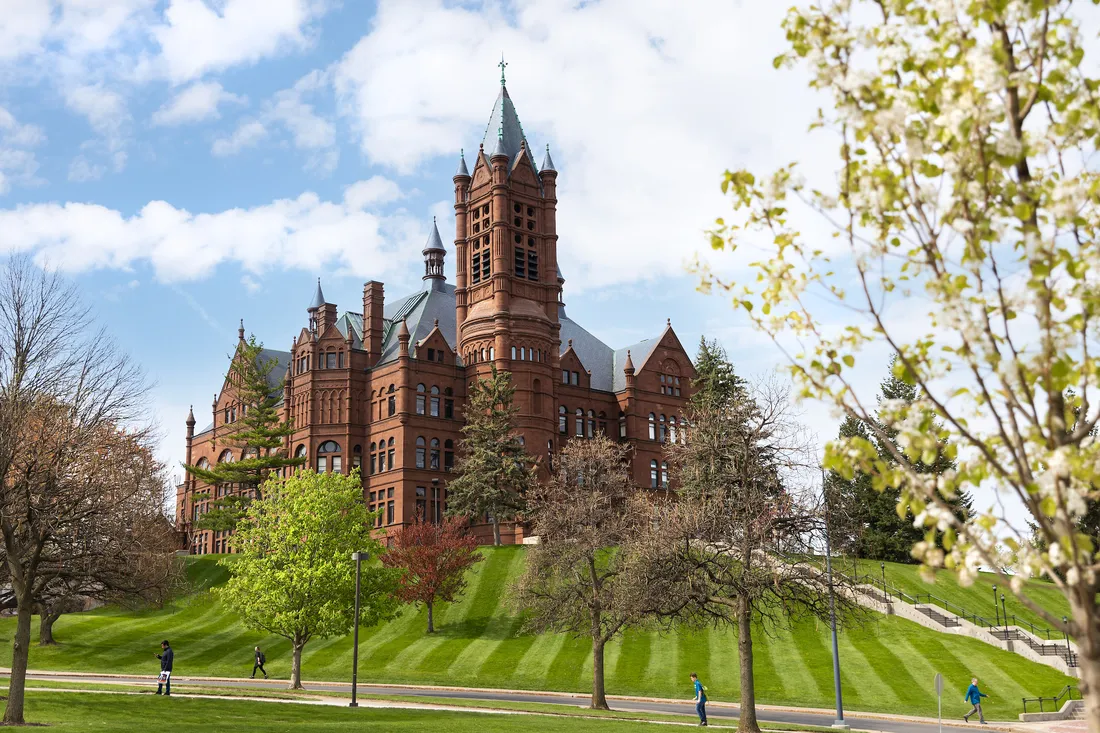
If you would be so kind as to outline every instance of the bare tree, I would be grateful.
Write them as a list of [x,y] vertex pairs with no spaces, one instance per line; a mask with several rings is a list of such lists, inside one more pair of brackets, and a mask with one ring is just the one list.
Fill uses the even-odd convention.
[[100,518],[113,515],[138,489],[119,480],[134,445],[148,446],[149,430],[138,425],[148,388],[137,366],[123,355],[102,330],[97,330],[74,288],[55,274],[42,271],[25,258],[10,258],[0,270],[0,532],[17,613],[9,693],[3,723],[24,723],[24,697],[32,615],[42,591],[60,567],[79,561],[83,540],[101,531]]
[[529,510],[534,516],[533,527],[541,542],[530,551],[526,569],[514,589],[514,603],[527,612],[526,629],[536,632],[567,632],[590,636],[593,656],[593,685],[590,707],[608,710],[604,681],[604,647],[619,631],[644,619],[651,605],[643,569],[629,543],[638,531],[639,515],[623,509],[633,489],[627,462],[628,447],[618,445],[602,435],[590,440],[570,440],[559,454],[555,472],[548,484],[538,486],[529,496]]
[[[737,630],[740,674],[739,730],[755,733],[760,729],[756,718],[753,667],[753,628],[775,629],[803,616],[829,617],[829,582],[822,568],[815,539],[823,528],[823,513],[812,478],[815,460],[810,439],[793,413],[787,390],[772,380],[694,400],[688,411],[690,433],[686,443],[668,447],[681,501],[652,507],[653,522],[640,553],[649,557],[650,587],[659,588],[664,606],[661,613],[671,622],[694,624],[729,624]],[[836,594],[842,615],[857,608],[850,593]]]

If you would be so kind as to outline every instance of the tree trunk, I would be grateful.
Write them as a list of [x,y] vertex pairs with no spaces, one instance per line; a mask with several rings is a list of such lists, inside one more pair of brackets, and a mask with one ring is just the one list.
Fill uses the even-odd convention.
[[8,698],[3,720],[4,724],[24,724],[24,702],[26,677],[28,665],[30,636],[31,632],[32,604],[29,599],[20,599],[17,614],[17,624],[13,642],[13,649]]
[[1078,631],[1076,639],[1078,650],[1077,660],[1080,677],[1078,687],[1085,706],[1085,718],[1090,733],[1100,733],[1100,640],[1097,636],[1096,626],[1093,622],[1097,607],[1093,605],[1083,608],[1074,594],[1070,594],[1070,601],[1073,619]]
[[606,700],[605,691],[604,666],[604,655],[605,645],[603,641],[593,636],[593,682],[592,695],[590,707],[594,709],[610,710],[609,706]]
[[305,642],[296,638],[292,642],[292,666],[289,687],[289,689],[303,689],[301,682],[301,655]]
[[492,522],[494,541],[494,546],[502,546],[501,537],[499,521],[496,517],[492,517]]
[[57,643],[53,635],[52,631],[54,623],[59,619],[61,613],[49,608],[43,611],[40,615],[40,622],[39,645],[42,646],[56,645]]
[[740,675],[740,704],[738,726],[739,733],[760,733],[755,706],[755,698],[751,625],[751,603],[746,599],[741,599],[737,610],[738,622],[738,644]]
[[433,612],[433,603],[430,601],[426,603],[427,611],[427,633],[434,633]]

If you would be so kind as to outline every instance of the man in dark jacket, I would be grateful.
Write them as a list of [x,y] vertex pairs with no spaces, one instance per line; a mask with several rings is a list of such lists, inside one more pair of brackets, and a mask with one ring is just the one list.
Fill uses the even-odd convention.
[[161,672],[158,678],[158,689],[156,694],[160,695],[164,689],[163,694],[167,696],[170,695],[170,678],[172,673],[174,654],[168,640],[164,640],[161,645],[162,647],[162,653],[156,655],[161,663]]
[[257,645],[254,651],[254,667],[250,679],[254,679],[257,669],[263,673],[265,679],[269,678],[264,667],[267,658]]

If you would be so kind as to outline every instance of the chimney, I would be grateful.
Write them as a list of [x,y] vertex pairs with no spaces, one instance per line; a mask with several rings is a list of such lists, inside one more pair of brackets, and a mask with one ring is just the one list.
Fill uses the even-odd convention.
[[363,334],[364,347],[368,355],[368,363],[371,367],[380,359],[382,351],[383,326],[384,289],[382,283],[375,281],[369,281],[364,285],[363,298]]
[[319,336],[324,334],[328,327],[335,325],[337,318],[337,305],[325,302],[317,311],[317,332]]

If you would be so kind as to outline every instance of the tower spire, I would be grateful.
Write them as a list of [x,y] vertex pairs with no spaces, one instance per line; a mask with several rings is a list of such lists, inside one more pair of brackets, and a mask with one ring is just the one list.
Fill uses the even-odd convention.
[[501,62],[497,65],[501,68],[501,75],[500,82],[502,87],[506,84],[505,75],[505,68],[508,64],[505,62],[503,52],[502,53]]
[[423,278],[426,282],[426,289],[433,290],[440,290],[445,279],[444,270],[444,262],[446,251],[442,243],[437,224],[436,218],[433,216],[432,228],[422,253],[424,257],[425,271]]

